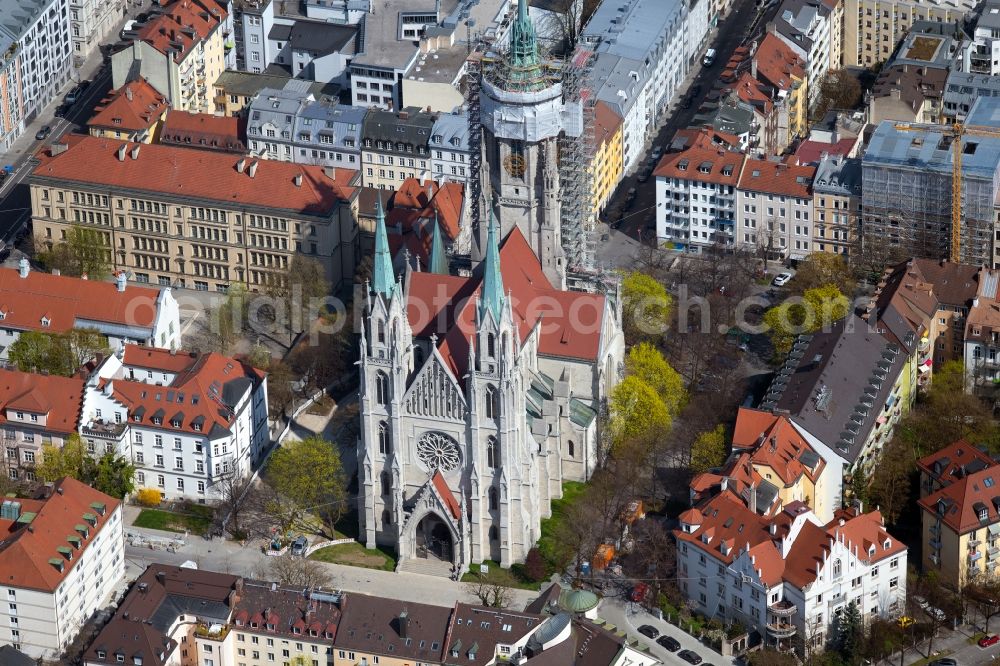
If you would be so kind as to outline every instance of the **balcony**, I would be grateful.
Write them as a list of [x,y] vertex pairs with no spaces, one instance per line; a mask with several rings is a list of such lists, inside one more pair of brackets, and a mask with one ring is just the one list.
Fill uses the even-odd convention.
[[766,626],[767,633],[776,638],[789,638],[793,636],[797,633],[797,629],[794,625],[786,623],[768,623]]
[[797,606],[785,600],[782,600],[769,605],[769,612],[776,616],[785,617],[789,617],[797,612]]
[[229,625],[198,623],[195,628],[195,635],[199,638],[221,641],[225,639],[230,630]]
[[84,436],[104,438],[105,439],[119,439],[126,427],[124,423],[116,423],[99,420],[95,420],[82,427],[82,433]]

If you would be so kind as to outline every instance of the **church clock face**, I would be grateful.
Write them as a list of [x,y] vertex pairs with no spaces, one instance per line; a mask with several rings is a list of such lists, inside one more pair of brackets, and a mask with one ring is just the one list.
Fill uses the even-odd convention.
[[506,157],[503,162],[503,165],[508,174],[516,178],[523,178],[526,168],[526,163],[524,157],[516,154],[511,154]]
[[443,472],[449,472],[454,470],[459,466],[461,457],[458,446],[454,439],[442,433],[436,432],[428,432],[421,436],[416,445],[418,458],[425,468],[431,471],[439,469]]

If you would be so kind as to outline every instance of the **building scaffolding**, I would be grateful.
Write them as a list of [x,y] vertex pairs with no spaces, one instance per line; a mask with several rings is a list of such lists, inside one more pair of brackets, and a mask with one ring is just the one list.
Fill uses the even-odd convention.
[[594,236],[596,217],[593,182],[594,155],[596,150],[596,96],[590,86],[593,52],[579,47],[563,68],[562,84],[564,106],[579,106],[582,114],[581,132],[563,132],[559,139],[559,168],[561,195],[561,235],[568,274],[591,275],[595,272],[596,243]]

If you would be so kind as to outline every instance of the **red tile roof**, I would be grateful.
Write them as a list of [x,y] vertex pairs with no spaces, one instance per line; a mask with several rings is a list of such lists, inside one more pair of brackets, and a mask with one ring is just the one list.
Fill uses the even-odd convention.
[[917,460],[917,465],[919,469],[936,480],[942,485],[946,485],[961,479],[969,473],[979,471],[985,467],[992,467],[998,465],[990,456],[964,439],[960,439],[936,452]]
[[[17,269],[0,269],[0,311],[4,328],[19,330],[44,330],[50,332],[62,332],[91,323],[107,323],[147,328],[151,328],[155,320],[160,289],[127,285],[124,292],[119,292],[115,283],[48,274],[31,270],[25,278],[21,278]],[[48,327],[41,324],[44,316],[50,321]]]
[[44,431],[60,433],[67,435],[77,432],[84,391],[84,380],[75,377],[71,378],[0,369],[0,425],[7,422],[5,410],[7,409],[45,416],[45,424],[37,426]]
[[[990,467],[968,475],[919,500],[920,507],[934,515],[940,515],[942,521],[958,534],[963,534],[986,525],[1000,522],[1000,477],[1000,469]],[[984,510],[986,518],[981,521],[979,515]]]
[[[590,293],[561,291],[554,288],[545,276],[536,258],[520,231],[515,227],[505,240],[500,250],[500,263],[503,285],[512,297],[514,323],[523,342],[545,315],[539,338],[539,353],[546,356],[579,359],[596,360],[599,352],[606,301],[603,295]],[[411,326],[418,338],[435,334],[440,338],[439,351],[457,377],[464,376],[468,359],[470,339],[475,334],[476,301],[481,279],[480,271],[469,279],[423,272],[412,272],[409,278],[407,311]]]
[[738,79],[728,86],[728,87],[734,91],[740,100],[752,105],[765,115],[770,113],[773,107],[773,103],[768,93],[763,90],[763,85],[748,72],[744,72]]
[[782,195],[798,198],[811,198],[811,186],[816,170],[814,166],[802,166],[785,162],[776,162],[768,160],[748,159],[743,169],[743,173],[739,180],[739,188],[743,190]]
[[672,150],[682,150],[689,147],[699,140],[699,136],[705,135],[712,146],[720,147],[739,152],[740,141],[739,137],[733,134],[719,131],[710,126],[701,128],[691,127],[676,130],[670,145]]
[[623,119],[607,104],[603,101],[599,100],[595,104],[595,114],[594,118],[595,128],[594,135],[597,145],[601,145],[607,142],[616,134],[623,123]]
[[858,141],[858,138],[846,138],[832,144],[818,141],[807,140],[802,142],[796,150],[795,155],[800,164],[818,164],[824,153],[831,156],[847,156],[851,153]]
[[461,516],[461,508],[459,503],[450,489],[439,468],[433,475],[432,480],[434,487],[441,497],[451,514],[455,520],[460,520]]
[[141,77],[129,82],[118,89],[110,91],[95,109],[95,113],[88,122],[88,126],[103,129],[133,131],[140,131],[148,129],[153,126],[168,107],[168,101],[145,78]]
[[148,43],[154,48],[165,55],[173,54],[175,62],[180,63],[197,43],[206,39],[217,29],[228,15],[224,8],[212,0],[177,0],[161,9],[165,12],[155,16],[137,29],[137,38]]
[[245,131],[245,120],[241,118],[175,110],[168,111],[168,113],[160,134],[161,143],[241,153],[247,151],[244,139]]
[[[30,512],[36,514],[28,526],[7,520],[0,520],[0,584],[11,587],[27,588],[52,593],[66,579],[85,551],[95,539],[119,505],[119,501],[100,492],[70,477],[65,477],[55,483],[52,495],[46,499],[21,499],[21,517]],[[73,557],[69,560],[57,548],[68,548]],[[49,561],[55,558],[62,562],[62,571]],[[94,506],[98,504],[103,505],[103,512]],[[91,517],[96,526],[83,517]],[[79,541],[71,540],[67,537],[79,537]],[[80,525],[85,528],[83,532],[77,530]]]
[[113,396],[127,408],[129,421],[180,432],[199,432],[210,436],[214,428],[217,433],[228,432],[234,421],[233,407],[240,398],[263,379],[264,373],[238,360],[215,353],[202,354],[155,349],[131,350],[132,344],[125,347],[125,364],[152,369],[158,369],[177,374],[168,386],[159,386],[126,379],[113,379],[112,386]]
[[[341,201],[348,201],[353,189],[350,184],[357,171],[336,168],[333,179],[327,175],[322,167],[251,158],[244,159],[228,154],[162,145],[135,144],[103,138],[73,135],[65,138],[68,150],[53,156],[48,148],[35,154],[40,163],[33,172],[33,178],[53,179],[64,183],[79,183],[154,193],[158,196],[201,199],[232,205],[250,205],[327,217]],[[124,159],[118,160],[119,149],[125,146]],[[293,183],[299,174],[303,177],[300,187]],[[249,174],[253,164],[257,165],[253,178]],[[242,160],[245,168],[242,173],[237,168]],[[135,160],[131,155],[136,147],[139,151]]]
[[[788,417],[784,415],[774,415],[754,409],[739,408],[733,439],[733,449],[750,449],[750,463],[770,467],[786,486],[792,486],[803,474],[815,482],[825,466],[824,462],[795,428]],[[802,461],[804,453],[808,456],[807,463],[813,463],[811,467]]]
[[727,150],[714,144],[710,134],[702,131],[687,148],[681,151],[664,155],[653,173],[658,177],[668,177],[736,186],[746,157],[743,153]]
[[894,538],[886,531],[881,513],[877,510],[866,513],[860,513],[854,508],[837,510],[832,521],[826,525],[827,533],[836,539],[842,540],[852,551],[856,549],[859,559],[872,563],[903,553],[908,549],[904,543]]
[[758,78],[762,78],[774,86],[782,90],[789,90],[794,83],[793,79],[804,80],[806,76],[804,62],[793,50],[778,37],[773,34],[768,33],[760,44],[754,56]]

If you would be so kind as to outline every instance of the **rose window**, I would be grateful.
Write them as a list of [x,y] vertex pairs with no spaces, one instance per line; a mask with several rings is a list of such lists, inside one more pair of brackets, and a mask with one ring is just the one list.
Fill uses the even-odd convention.
[[448,472],[458,468],[460,461],[459,447],[453,439],[441,433],[435,432],[430,432],[423,435],[417,442],[417,457],[430,470],[439,469],[444,472]]

